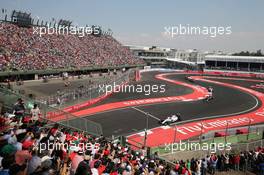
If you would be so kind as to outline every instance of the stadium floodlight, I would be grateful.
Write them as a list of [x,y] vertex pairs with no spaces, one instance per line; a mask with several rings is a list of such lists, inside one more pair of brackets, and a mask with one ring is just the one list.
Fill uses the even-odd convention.
[[58,26],[66,27],[70,27],[72,25],[72,21],[60,19],[58,23]]
[[14,10],[12,12],[11,18],[11,22],[12,22],[18,25],[18,26],[25,27],[29,27],[33,24],[32,23],[31,13],[27,13]]
[[7,10],[2,8],[2,12],[3,14],[7,12]]
[[109,27],[108,31],[108,35],[111,36],[112,36],[113,32]]

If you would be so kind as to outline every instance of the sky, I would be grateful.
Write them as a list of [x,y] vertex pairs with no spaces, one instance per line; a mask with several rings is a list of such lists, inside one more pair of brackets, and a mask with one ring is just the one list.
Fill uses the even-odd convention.
[[[113,32],[114,37],[123,44],[128,45],[169,47],[179,49],[196,49],[204,51],[216,51],[220,50],[228,52],[248,51],[255,51],[261,48],[264,52],[264,0],[129,0],[36,0],[0,0],[0,8],[6,9],[9,15],[13,9],[29,12],[33,18],[38,18],[45,21],[51,21],[53,17],[57,20],[62,19],[73,21],[73,24],[80,26],[91,25],[95,24],[107,29],[110,28]],[[166,27],[180,26],[178,25],[186,26],[201,27],[226,27],[231,26],[232,34],[218,35],[213,38],[207,35],[178,35],[171,37],[164,35]]]

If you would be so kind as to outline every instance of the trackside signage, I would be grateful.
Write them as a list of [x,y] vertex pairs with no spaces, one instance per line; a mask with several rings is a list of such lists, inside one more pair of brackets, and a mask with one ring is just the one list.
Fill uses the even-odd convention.
[[[218,120],[209,122],[205,122],[201,123],[201,122],[194,123],[189,126],[179,127],[177,127],[177,132],[182,133],[180,134],[188,135],[188,134],[203,130],[203,132],[206,130],[213,130],[225,128],[228,126],[229,127],[233,127],[239,125],[245,125],[249,123],[250,121],[248,118],[244,117],[240,118],[236,118],[227,120]],[[251,123],[253,121],[255,120],[251,119]]]

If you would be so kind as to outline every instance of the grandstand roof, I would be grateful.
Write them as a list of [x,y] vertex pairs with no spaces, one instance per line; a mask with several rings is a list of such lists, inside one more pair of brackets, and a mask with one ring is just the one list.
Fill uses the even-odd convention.
[[260,63],[264,63],[264,57],[250,56],[239,56],[223,55],[209,55],[205,56],[205,61],[222,61],[239,62],[243,62]]
[[194,62],[186,61],[180,59],[174,58],[166,58],[166,60],[172,62],[176,62],[185,64],[190,65],[195,65],[195,63]]

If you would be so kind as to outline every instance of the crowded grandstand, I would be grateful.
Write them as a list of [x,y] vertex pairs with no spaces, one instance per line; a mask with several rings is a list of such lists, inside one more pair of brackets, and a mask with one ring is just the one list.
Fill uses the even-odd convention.
[[33,28],[22,28],[14,24],[6,22],[2,22],[1,38],[1,52],[0,59],[1,57],[0,67],[1,71],[7,71],[11,70],[16,71],[52,69],[59,69],[68,68],[66,69],[76,68],[80,69],[84,67],[96,66],[103,67],[121,65],[134,65],[142,63],[134,57],[128,49],[123,46],[111,36],[103,35],[99,37],[93,35],[89,35],[83,38],[73,35],[68,36],[64,35],[57,36],[47,34],[41,37],[37,35],[33,34]]
[[[264,101],[263,70],[264,58],[260,56],[253,57],[211,53],[200,53],[196,49],[184,51],[171,48],[125,46],[113,36],[110,29],[106,30],[97,25],[92,25],[90,33],[81,37],[75,34],[38,33],[53,27],[60,32],[65,29],[70,33],[75,27],[70,20],[61,20],[57,23],[40,21],[32,18],[30,13],[13,10],[10,16],[6,15],[6,9],[2,9],[3,18],[0,22],[0,167],[0,175],[157,175],[179,175],[234,174],[264,174]],[[95,33],[95,27],[100,33]]]

